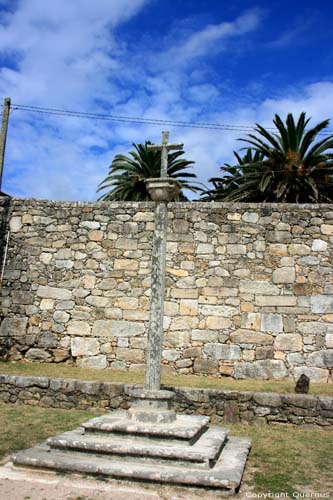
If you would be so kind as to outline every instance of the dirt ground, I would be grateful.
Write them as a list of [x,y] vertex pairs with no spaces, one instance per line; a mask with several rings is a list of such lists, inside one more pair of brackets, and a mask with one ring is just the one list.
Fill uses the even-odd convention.
[[[64,476],[50,472],[36,471],[14,468],[10,461],[0,467],[0,500],[7,500],[197,500],[201,499],[210,500],[217,500],[224,497],[218,492],[199,491],[193,489],[175,488],[167,486],[151,485],[147,486],[133,483],[112,481],[107,482],[75,476]],[[245,490],[235,497],[240,500],[246,499]]]

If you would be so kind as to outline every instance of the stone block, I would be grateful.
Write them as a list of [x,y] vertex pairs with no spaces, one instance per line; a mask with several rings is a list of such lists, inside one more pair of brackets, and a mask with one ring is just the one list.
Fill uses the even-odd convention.
[[111,305],[111,302],[109,298],[100,296],[91,295],[87,297],[86,296],[85,302],[90,305],[95,306],[93,307],[103,308],[107,307]]
[[113,278],[106,278],[102,280],[101,281],[97,286],[98,289],[103,290],[107,290],[105,291],[111,290],[115,290],[117,286],[117,281]]
[[71,320],[68,324],[68,326],[67,331],[69,335],[78,336],[89,336],[91,333],[91,327],[89,323],[82,321]]
[[299,266],[306,266],[304,267],[311,266],[317,266],[320,262],[320,261],[317,257],[313,256],[310,255],[310,256],[303,257],[299,259],[298,260],[297,262]]
[[69,321],[70,317],[70,315],[64,311],[60,310],[56,310],[53,315],[53,318],[55,322],[60,323],[66,323]]
[[[258,346],[255,351],[255,357],[257,360],[266,359],[273,359],[274,357],[274,347]],[[243,355],[243,359],[245,359],[244,357]]]
[[39,338],[39,339],[38,343],[39,347],[48,348],[57,347],[58,343],[58,338],[56,334],[52,332],[42,332]]
[[216,343],[207,343],[204,347],[204,351],[207,356],[208,357],[215,360],[239,360],[241,357],[241,351],[240,347],[236,345]]
[[325,337],[325,344],[327,348],[333,348],[333,333],[328,333]]
[[267,281],[240,280],[240,292],[242,293],[260,295],[280,295],[280,289],[274,284]]
[[138,241],[135,239],[123,238],[121,237],[117,239],[115,243],[115,248],[126,250],[137,250],[138,246]]
[[293,366],[298,365],[303,365],[305,362],[303,354],[296,352],[288,354],[286,358],[289,364]]
[[0,331],[0,337],[19,336],[21,337],[26,335],[27,330],[28,318],[7,317],[2,320]]
[[333,235],[333,225],[327,224],[322,224],[321,227],[321,233],[325,235]]
[[204,305],[200,307],[200,311],[202,315],[207,316],[221,316],[226,317],[228,318],[236,315],[239,314],[239,309],[235,307],[230,306],[214,305]]
[[174,302],[165,301],[164,304],[164,312],[166,316],[176,316],[179,312],[179,307],[178,303]]
[[79,226],[87,229],[94,230],[101,228],[100,227],[100,223],[96,221],[81,221],[79,224]]
[[59,349],[52,349],[52,353],[55,364],[56,363],[62,362],[68,359],[70,356],[69,352],[67,350]]
[[143,363],[144,359],[144,351],[140,349],[126,348],[120,348],[120,347],[116,349],[116,356],[118,360],[123,361],[127,361],[133,363]]
[[328,243],[325,241],[321,239],[314,239],[312,244],[312,248],[311,248],[313,252],[326,252],[328,247]]
[[137,260],[131,259],[115,259],[114,265],[114,269],[117,270],[125,270],[132,271],[137,270],[139,266],[139,262]]
[[295,281],[296,275],[295,268],[293,267],[282,267],[277,269],[276,268],[273,272],[272,279],[273,279],[273,283],[278,284],[283,284],[292,283]]
[[108,366],[106,355],[96,355],[98,356],[94,356],[83,358],[81,358],[77,360],[77,366],[81,368],[91,368],[100,369],[104,369]]
[[102,240],[103,238],[103,231],[97,230],[90,230],[88,234],[88,239],[91,241],[98,242]]
[[173,231],[176,233],[180,233],[187,234],[189,230],[189,223],[187,220],[183,219],[175,219],[173,222]]
[[261,326],[261,330],[269,332],[278,333],[283,331],[283,320],[281,315],[277,314],[262,314]]
[[[111,328],[112,336],[119,337],[131,337],[141,335],[145,332],[145,328],[143,323],[136,322],[132,321],[111,320]],[[98,323],[100,327],[104,327],[101,322],[106,320],[100,320],[95,322],[94,327]]]
[[311,312],[313,313],[322,314],[329,313],[333,313],[333,295],[312,295],[310,300],[311,304]]
[[15,216],[11,217],[9,224],[10,231],[13,233],[19,232],[21,229],[23,225],[22,218],[18,216]]
[[32,348],[27,351],[25,358],[31,361],[49,362],[51,361],[51,357],[50,353],[43,349],[36,348]]
[[198,300],[188,299],[183,299],[181,300],[180,301],[180,314],[183,315],[193,316],[197,316],[198,312]]
[[190,338],[189,332],[187,331],[166,331],[164,337],[164,342],[165,346],[172,347],[176,347],[180,348],[186,346],[186,348],[189,344]]
[[194,362],[193,369],[194,373],[210,374],[214,374],[218,373],[218,361],[213,360],[209,359],[196,358]]
[[310,254],[311,253],[311,249],[308,245],[302,244],[290,244],[288,248],[289,254],[294,255],[301,256],[305,256]]
[[271,244],[270,246],[269,244],[268,252],[272,255],[280,256],[284,256],[287,255],[288,251],[288,249],[287,245],[283,244]]
[[94,338],[85,338],[75,337],[71,339],[71,352],[73,357],[82,356],[93,356],[99,353],[100,349],[99,342]]
[[287,377],[287,370],[285,365],[282,360],[260,360],[250,363],[236,363],[234,373],[236,378],[250,378],[273,379],[279,379]]
[[83,276],[80,280],[81,284],[84,289],[91,289],[95,288],[96,281],[96,277],[95,276],[87,275],[85,276]]
[[227,244],[226,246],[227,252],[228,254],[235,255],[246,255],[247,251],[246,245],[238,244]]
[[114,306],[126,310],[134,310],[138,308],[139,303],[138,298],[134,297],[118,297],[114,302]]
[[171,291],[171,297],[174,298],[189,298],[193,299],[198,298],[199,293],[198,289],[193,288],[191,289],[186,289],[172,288]]
[[72,254],[72,250],[69,248],[61,248],[63,249],[59,249],[55,255],[55,258],[59,260],[66,260],[71,259]]
[[292,307],[296,306],[297,302],[297,298],[293,296],[289,295],[281,296],[276,295],[274,296],[256,296],[255,301],[256,305],[263,307],[277,307],[281,306]]
[[162,353],[162,356],[164,360],[171,362],[178,360],[180,357],[180,352],[175,349],[164,349]]
[[312,291],[312,287],[310,283],[295,283],[293,286],[293,291],[296,296],[303,296],[310,295]]
[[241,327],[245,329],[258,330],[260,330],[261,322],[261,316],[259,313],[247,312],[242,314],[241,323]]
[[268,241],[274,243],[287,243],[291,241],[291,235],[289,231],[280,231],[277,230],[273,231],[267,231],[266,236]]
[[72,295],[71,291],[64,288],[59,288],[47,286],[39,286],[37,290],[37,296],[43,298],[53,299],[58,300],[67,300],[71,299]]
[[303,344],[302,341],[302,336],[298,334],[295,334],[290,333],[286,334],[279,334],[275,339],[275,341],[274,346],[276,350],[281,351],[290,351],[294,352],[298,351],[302,351]]
[[199,319],[195,316],[177,316],[179,317],[174,317],[171,319],[170,330],[191,330],[192,328],[196,328],[198,325]]
[[218,338],[218,332],[216,331],[210,331],[204,330],[196,329],[192,331],[191,336],[192,341],[207,342],[213,342],[217,340]]
[[309,366],[313,366],[321,368],[325,368],[332,369],[333,367],[333,349],[326,349],[328,350],[323,350],[314,352],[309,355],[307,359],[307,363]]
[[166,272],[167,274],[171,274],[172,276],[181,277],[187,277],[189,273],[188,272],[187,270],[175,268],[167,268]]
[[230,328],[232,324],[230,320],[221,316],[209,316],[206,318],[206,322],[207,328],[211,329],[222,330]]
[[276,408],[281,406],[282,404],[282,399],[280,395],[275,393],[254,393],[253,396],[253,400],[258,404],[261,406],[270,407],[274,407]]
[[184,349],[182,354],[183,358],[195,358],[202,355],[202,349],[199,347],[189,347],[191,348]]
[[242,220],[245,222],[255,224],[258,222],[259,216],[256,212],[245,212],[242,216]]
[[268,345],[272,345],[275,339],[270,335],[265,333],[252,331],[254,330],[239,329],[231,333],[230,338],[233,343],[240,344],[245,344]]
[[297,367],[292,370],[293,375],[296,381],[302,374],[304,374],[310,378],[310,382],[315,382],[326,383],[328,380],[329,374],[329,370],[327,369],[316,368],[304,366],[300,367]]
[[298,331],[304,334],[312,334],[314,335],[319,334],[325,334],[327,330],[327,324],[322,322],[316,321],[305,321],[307,322],[302,322],[298,323]]

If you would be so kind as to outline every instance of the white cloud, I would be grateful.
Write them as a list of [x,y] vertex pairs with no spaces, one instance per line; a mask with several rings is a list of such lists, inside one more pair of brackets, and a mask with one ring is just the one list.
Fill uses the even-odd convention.
[[[43,0],[21,0],[16,11],[8,16],[0,31],[0,51],[11,51],[15,62],[12,68],[3,68],[0,72],[0,96],[11,95],[13,102],[86,111],[106,112],[108,102],[112,114],[162,119],[251,125],[258,121],[270,127],[275,112],[284,116],[289,112],[299,113],[304,110],[317,121],[333,115],[333,82],[322,82],[286,91],[283,97],[253,102],[244,96],[226,109],[222,104],[224,97],[223,81],[219,86],[202,77],[202,68],[194,64],[196,58],[209,52],[214,44],[224,47],[223,42],[254,30],[260,25],[261,13],[255,10],[241,15],[233,22],[211,25],[187,37],[182,46],[176,40],[168,53],[153,46],[149,52],[139,53],[136,47],[127,47],[121,38],[120,24],[139,12],[150,0],[78,0],[50,2]],[[19,195],[46,198],[78,200],[95,200],[97,184],[106,176],[113,155],[130,151],[132,142],[161,141],[162,126],[87,120],[81,118],[41,115],[13,110],[10,119],[4,190]],[[172,142],[184,142],[187,159],[197,161],[196,172],[201,182],[217,175],[219,166],[233,159],[232,151],[243,146],[235,140],[246,133],[204,129],[169,127]],[[170,54],[179,54],[187,61],[189,70],[185,72],[182,65],[169,68]],[[163,60],[158,69],[151,64]]]
[[165,61],[172,65],[179,64],[183,64],[187,61],[206,55],[211,51],[215,53],[223,50],[226,48],[223,42],[231,38],[241,36],[257,29],[262,18],[263,11],[260,9],[251,9],[238,17],[232,22],[224,22],[217,24],[211,24],[189,36],[183,43],[177,45],[177,47],[172,47],[162,58],[162,62]]

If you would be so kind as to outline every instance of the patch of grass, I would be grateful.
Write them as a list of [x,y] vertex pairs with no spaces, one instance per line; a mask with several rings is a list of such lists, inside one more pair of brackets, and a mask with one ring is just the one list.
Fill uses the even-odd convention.
[[331,468],[333,459],[333,435],[331,431],[314,428],[309,429],[295,428],[284,426],[265,426],[259,427],[255,426],[233,425],[229,427],[234,435],[247,436],[252,439],[252,448],[249,459],[248,466],[255,470],[251,482],[257,492],[272,492],[276,493],[287,492],[292,499],[292,492],[303,492],[307,490],[312,491],[329,492],[333,491],[333,480]]
[[[331,472],[331,465],[333,461],[333,432],[314,428],[306,429],[281,426],[247,426],[238,424],[229,426],[232,435],[246,436],[252,439],[252,449],[249,457],[247,469],[251,472],[249,481],[255,492],[272,493],[287,492],[292,499],[292,492],[319,492],[323,493],[333,491],[333,478]],[[14,451],[26,448],[43,441],[48,437],[74,428],[87,420],[96,416],[96,412],[43,408],[20,405],[16,406],[8,404],[0,403],[0,419],[2,426],[0,437],[0,456],[2,457]]]
[[[144,380],[144,373],[139,371],[100,370],[88,369],[83,369],[60,364],[35,363],[17,362],[6,362],[0,361],[0,373],[5,374],[39,376],[70,378],[84,380],[91,380],[105,382],[116,382],[132,384],[136,383],[142,384]],[[253,379],[239,380],[235,380],[229,377],[222,377],[220,378],[208,376],[180,375],[176,375],[162,374],[162,385],[179,387],[183,386],[190,387],[224,390],[293,393],[295,384],[294,380],[259,380]],[[316,395],[316,394],[333,396],[333,383],[324,384],[310,383],[310,394]]]
[[0,443],[0,458],[11,452],[30,447],[45,440],[48,437],[76,427],[85,421],[97,415],[97,413],[75,410],[68,410],[43,408],[19,405],[21,406],[0,403],[0,420],[1,424]]

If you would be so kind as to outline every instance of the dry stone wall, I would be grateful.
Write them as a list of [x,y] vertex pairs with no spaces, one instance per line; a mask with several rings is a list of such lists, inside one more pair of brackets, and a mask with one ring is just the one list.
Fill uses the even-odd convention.
[[[179,413],[207,415],[211,417],[213,423],[250,423],[308,425],[316,425],[326,428],[331,429],[333,425],[333,397],[323,396],[233,391],[176,387],[166,387],[174,391],[173,408]],[[122,384],[42,377],[32,377],[9,375],[0,375],[0,401],[8,403],[57,408],[102,409],[106,410],[127,409],[130,405],[129,390],[135,386]]]
[[[180,373],[209,374],[219,376],[274,378],[297,377],[304,372],[314,381],[331,381],[333,365],[333,205],[233,204],[209,203],[174,203],[169,205],[170,224],[168,238],[163,362],[166,369]],[[10,209],[10,242],[2,293],[2,321],[0,329],[1,353],[6,359],[51,362],[69,362],[81,367],[124,369],[143,369],[149,312],[151,246],[154,224],[153,203],[76,203],[12,199]]]

